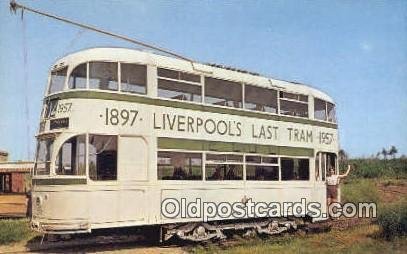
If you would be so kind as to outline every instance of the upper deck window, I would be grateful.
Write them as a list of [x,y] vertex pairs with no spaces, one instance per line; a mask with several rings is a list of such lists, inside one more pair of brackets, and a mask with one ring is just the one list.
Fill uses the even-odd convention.
[[118,91],[118,64],[110,62],[89,62],[89,88],[94,89],[109,90]]
[[161,68],[158,68],[158,96],[160,97],[173,99],[187,101],[202,102],[202,88],[200,84],[200,76],[183,72],[170,70]]
[[326,102],[322,100],[315,98],[314,101],[314,118],[320,120],[325,120],[327,119],[326,108]]
[[314,101],[314,117],[315,119],[327,121],[336,123],[335,106],[334,104],[333,104],[317,98],[315,98]]
[[335,124],[336,120],[336,114],[335,105],[331,103],[327,102],[327,107],[328,121],[330,122],[334,122]]
[[247,109],[272,113],[277,113],[277,91],[271,89],[256,87],[248,85],[245,85],[245,108]]
[[61,91],[63,90],[65,81],[67,74],[67,67],[64,67],[64,68],[56,70],[51,71],[51,76],[49,88],[48,92],[49,94]]
[[289,93],[280,91],[280,114],[287,115],[302,117],[308,117],[308,96],[300,94]]
[[70,89],[75,89],[86,88],[87,70],[87,63],[83,63],[76,67],[71,73],[68,81],[68,85]]
[[121,91],[134,93],[145,94],[147,93],[147,68],[145,65],[131,64],[121,63]]
[[176,80],[180,80],[197,83],[200,83],[201,79],[202,78],[198,75],[184,72],[171,70],[162,68],[158,68],[157,71],[159,77],[167,78]]
[[231,107],[238,108],[242,108],[242,85],[236,82],[228,81],[207,77],[205,79],[205,103],[216,105]]

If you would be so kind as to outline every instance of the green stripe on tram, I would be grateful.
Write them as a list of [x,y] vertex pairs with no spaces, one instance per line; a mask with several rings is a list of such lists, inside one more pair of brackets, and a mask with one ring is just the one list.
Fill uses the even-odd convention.
[[170,101],[157,98],[152,98],[130,94],[109,93],[97,91],[69,91],[49,96],[47,99],[56,99],[54,98],[65,99],[77,98],[84,99],[96,99],[120,101],[134,102],[143,104],[161,106],[186,109],[198,111],[233,115],[251,117],[262,119],[297,123],[306,124],[323,127],[337,129],[337,124],[325,122],[316,121],[309,119],[292,117],[280,115],[273,115],[257,112],[247,111],[231,108],[222,108],[204,104],[195,104],[178,101]]
[[229,142],[222,142],[202,140],[178,139],[172,138],[158,137],[158,149],[180,149],[185,150],[206,151],[229,152],[258,153],[256,154],[271,154],[287,156],[299,156],[314,157],[314,149],[310,148],[297,147],[279,146],[264,145]]
[[32,179],[32,184],[35,185],[82,185],[87,184],[87,179],[79,178],[71,178],[63,179],[65,178],[60,178],[58,179],[54,178],[52,179]]

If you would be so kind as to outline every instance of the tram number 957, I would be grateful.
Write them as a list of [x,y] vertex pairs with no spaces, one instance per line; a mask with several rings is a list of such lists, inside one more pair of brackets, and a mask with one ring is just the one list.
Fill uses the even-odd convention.
[[[138,115],[138,111],[136,110],[121,109],[113,108],[106,108],[105,111],[105,125],[110,125],[115,126],[119,125],[126,126],[124,125],[132,126],[134,125]],[[101,117],[103,116],[102,114]]]

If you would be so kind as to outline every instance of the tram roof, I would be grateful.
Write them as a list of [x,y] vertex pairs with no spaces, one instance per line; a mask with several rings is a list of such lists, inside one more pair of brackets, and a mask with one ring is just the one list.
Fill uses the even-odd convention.
[[244,83],[262,87],[275,88],[285,91],[294,93],[309,94],[332,103],[334,103],[333,99],[328,95],[320,90],[308,85],[267,77],[251,72],[230,67],[226,67],[221,65],[200,63],[201,62],[192,62],[147,51],[136,49],[108,47],[98,47],[96,48],[90,48],[78,51],[67,55],[58,60],[53,66],[53,68],[59,68],[66,65],[75,66],[81,63],[89,61],[118,61],[122,62],[146,64],[154,65],[159,67],[194,73],[201,73],[216,78]]

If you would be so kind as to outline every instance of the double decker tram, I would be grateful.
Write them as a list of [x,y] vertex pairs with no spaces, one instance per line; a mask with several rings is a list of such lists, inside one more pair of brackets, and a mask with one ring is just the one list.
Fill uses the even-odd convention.
[[321,204],[321,214],[310,219],[316,221],[326,219],[326,192],[325,177],[328,169],[333,168],[337,171],[338,136],[334,102],[328,95],[314,88],[301,84],[263,77],[257,74],[216,65],[203,64],[137,50],[118,48],[93,48],[71,54],[60,59],[51,69],[41,114],[32,193],[32,227],[40,232],[52,234],[90,233],[94,229],[155,225],[163,230],[161,236],[167,239],[175,235],[184,239],[199,240],[223,236],[222,230],[231,228],[252,229],[270,234],[294,225],[288,218],[294,215],[309,219],[303,210],[288,209],[277,216],[234,218],[217,215],[204,224],[201,217],[193,217],[180,213],[170,217],[163,216],[162,203],[168,199],[219,203],[252,202],[297,202],[303,199]]

